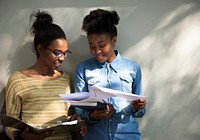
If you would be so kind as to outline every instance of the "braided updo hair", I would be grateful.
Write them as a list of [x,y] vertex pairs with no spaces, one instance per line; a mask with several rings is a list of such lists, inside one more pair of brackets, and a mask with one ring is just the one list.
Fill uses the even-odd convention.
[[64,32],[61,28],[61,27],[53,23],[53,19],[51,15],[46,12],[42,12],[38,11],[36,13],[32,13],[30,17],[30,19],[33,18],[35,18],[35,20],[30,30],[32,35],[34,36],[34,46],[37,58],[39,57],[39,53],[37,49],[38,45],[41,45],[43,47],[48,47],[52,41],[56,40],[57,39],[65,39],[66,41],[66,36]]
[[105,34],[103,33],[109,34],[111,38],[117,36],[117,30],[116,26],[118,23],[120,19],[116,11],[110,11],[102,9],[97,9],[92,11],[83,19],[82,30],[86,32],[88,36],[92,34]]

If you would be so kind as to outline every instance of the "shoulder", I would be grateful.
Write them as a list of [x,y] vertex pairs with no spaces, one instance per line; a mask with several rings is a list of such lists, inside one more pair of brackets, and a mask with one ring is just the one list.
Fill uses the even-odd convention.
[[67,73],[63,72],[62,77],[64,79],[70,79],[70,75]]
[[119,68],[122,69],[120,68],[125,69],[130,69],[135,68],[133,69],[137,68],[140,68],[139,62],[138,64],[135,60],[131,59],[128,59],[124,57],[123,58],[117,50],[115,50],[116,55],[117,53],[116,61],[115,61]]
[[68,85],[70,82],[71,84],[71,76],[67,73],[63,72],[62,76],[56,80],[53,80],[58,83],[62,83]]
[[136,69],[140,69],[140,64],[138,63],[134,60],[126,59],[127,58],[123,58],[121,59],[122,63],[121,64],[126,66],[127,67]]
[[77,67],[77,69],[81,69],[86,68],[96,67],[98,64],[98,60],[97,62],[96,58],[92,57],[94,58],[90,58],[79,63]]
[[97,62],[96,58],[94,57],[87,59],[79,63],[79,65],[89,65],[89,64]]
[[12,88],[18,89],[22,87],[22,83],[23,79],[22,77],[24,76],[20,73],[22,72],[17,71],[15,72],[9,77],[6,87],[7,91],[9,89],[14,89]]
[[17,71],[12,74],[10,75],[12,76],[10,76],[8,81],[11,81],[19,79],[22,75],[21,72]]

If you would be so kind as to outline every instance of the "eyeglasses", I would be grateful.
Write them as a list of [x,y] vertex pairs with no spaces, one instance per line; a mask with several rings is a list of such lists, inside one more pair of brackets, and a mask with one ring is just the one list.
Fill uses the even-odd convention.
[[59,50],[51,50],[50,48],[46,47],[44,48],[52,52],[55,56],[59,58],[63,56],[65,57],[65,58],[69,56],[72,52],[68,50],[64,52],[63,52]]

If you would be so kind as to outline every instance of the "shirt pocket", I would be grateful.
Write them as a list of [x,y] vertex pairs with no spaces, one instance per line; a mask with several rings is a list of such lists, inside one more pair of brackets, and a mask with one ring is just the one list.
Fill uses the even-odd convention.
[[133,80],[132,76],[129,74],[121,74],[119,75],[121,82],[121,87],[122,91],[130,93],[132,92],[132,88]]
[[100,77],[96,77],[88,79],[88,89],[90,89],[90,87],[94,85],[98,85],[99,86],[101,79]]

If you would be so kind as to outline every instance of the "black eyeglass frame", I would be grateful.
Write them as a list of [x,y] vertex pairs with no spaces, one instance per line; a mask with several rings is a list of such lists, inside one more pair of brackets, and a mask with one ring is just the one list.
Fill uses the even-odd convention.
[[63,52],[59,50],[53,50],[47,47],[44,48],[52,52],[55,56],[59,58],[63,56],[65,57],[65,58],[69,56],[72,52],[68,50],[64,52]]

